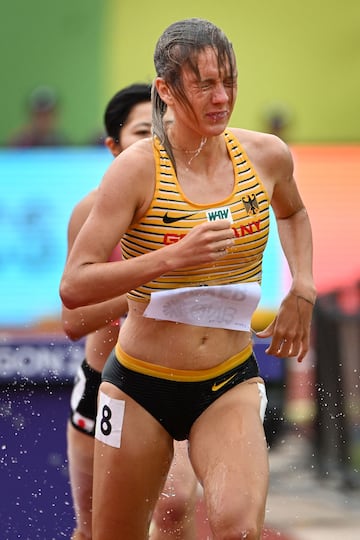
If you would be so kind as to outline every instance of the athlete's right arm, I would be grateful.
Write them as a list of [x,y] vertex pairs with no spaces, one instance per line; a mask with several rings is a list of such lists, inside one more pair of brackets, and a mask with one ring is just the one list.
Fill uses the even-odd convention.
[[196,227],[184,238],[178,242],[125,261],[115,262],[107,262],[115,246],[131,224],[136,223],[149,207],[153,197],[155,182],[155,168],[151,142],[147,140],[137,142],[122,153],[112,162],[99,187],[95,203],[70,252],[60,285],[60,295],[65,306],[70,309],[106,301],[119,296],[165,273],[177,269],[204,264],[216,260],[232,242],[233,234],[230,223],[223,220],[211,223],[207,222]]

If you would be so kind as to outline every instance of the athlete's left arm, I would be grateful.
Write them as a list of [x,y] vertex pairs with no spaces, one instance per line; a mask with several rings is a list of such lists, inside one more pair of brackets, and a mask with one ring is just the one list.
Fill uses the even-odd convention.
[[273,187],[271,203],[277,222],[279,238],[292,276],[292,284],[289,292],[282,302],[275,320],[264,331],[259,333],[259,337],[273,337],[267,352],[275,356],[284,357],[292,356],[301,361],[309,350],[310,342],[310,330],[313,308],[316,297],[316,293],[312,270],[313,251],[311,226],[307,212],[298,190],[293,174],[293,161],[288,147],[278,138],[274,145],[273,152],[268,161],[269,170],[273,178]]

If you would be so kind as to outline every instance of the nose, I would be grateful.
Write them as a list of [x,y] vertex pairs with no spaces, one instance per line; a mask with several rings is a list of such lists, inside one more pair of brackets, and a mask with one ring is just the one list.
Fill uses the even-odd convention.
[[224,84],[219,82],[215,87],[214,89],[213,96],[213,102],[216,103],[225,103],[229,101],[229,96],[224,85]]

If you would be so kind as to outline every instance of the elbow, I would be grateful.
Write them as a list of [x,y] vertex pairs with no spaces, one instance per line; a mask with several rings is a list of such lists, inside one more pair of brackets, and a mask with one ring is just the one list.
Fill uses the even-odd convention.
[[81,338],[85,336],[75,328],[70,325],[65,321],[63,324],[63,329],[67,337],[72,341],[77,341],[81,339]]
[[62,327],[64,332],[68,338],[72,341],[77,341],[83,337],[88,333],[82,315],[82,313],[78,313],[78,311],[70,310],[63,306],[61,319],[62,321]]
[[68,283],[67,279],[63,278],[60,284],[59,290],[59,294],[62,302],[64,306],[68,309],[72,310],[81,306],[77,293],[76,295],[75,287]]

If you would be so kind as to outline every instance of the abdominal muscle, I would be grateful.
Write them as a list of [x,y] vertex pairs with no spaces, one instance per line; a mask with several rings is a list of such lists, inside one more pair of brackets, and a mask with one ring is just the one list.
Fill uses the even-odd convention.
[[143,313],[147,306],[147,303],[129,300],[129,311],[125,322],[121,327],[119,337],[119,343],[122,349],[129,355],[141,360],[154,364],[177,369],[192,370],[209,369],[225,361],[247,347],[251,340],[251,334],[247,332],[204,327],[153,319],[144,317]]

